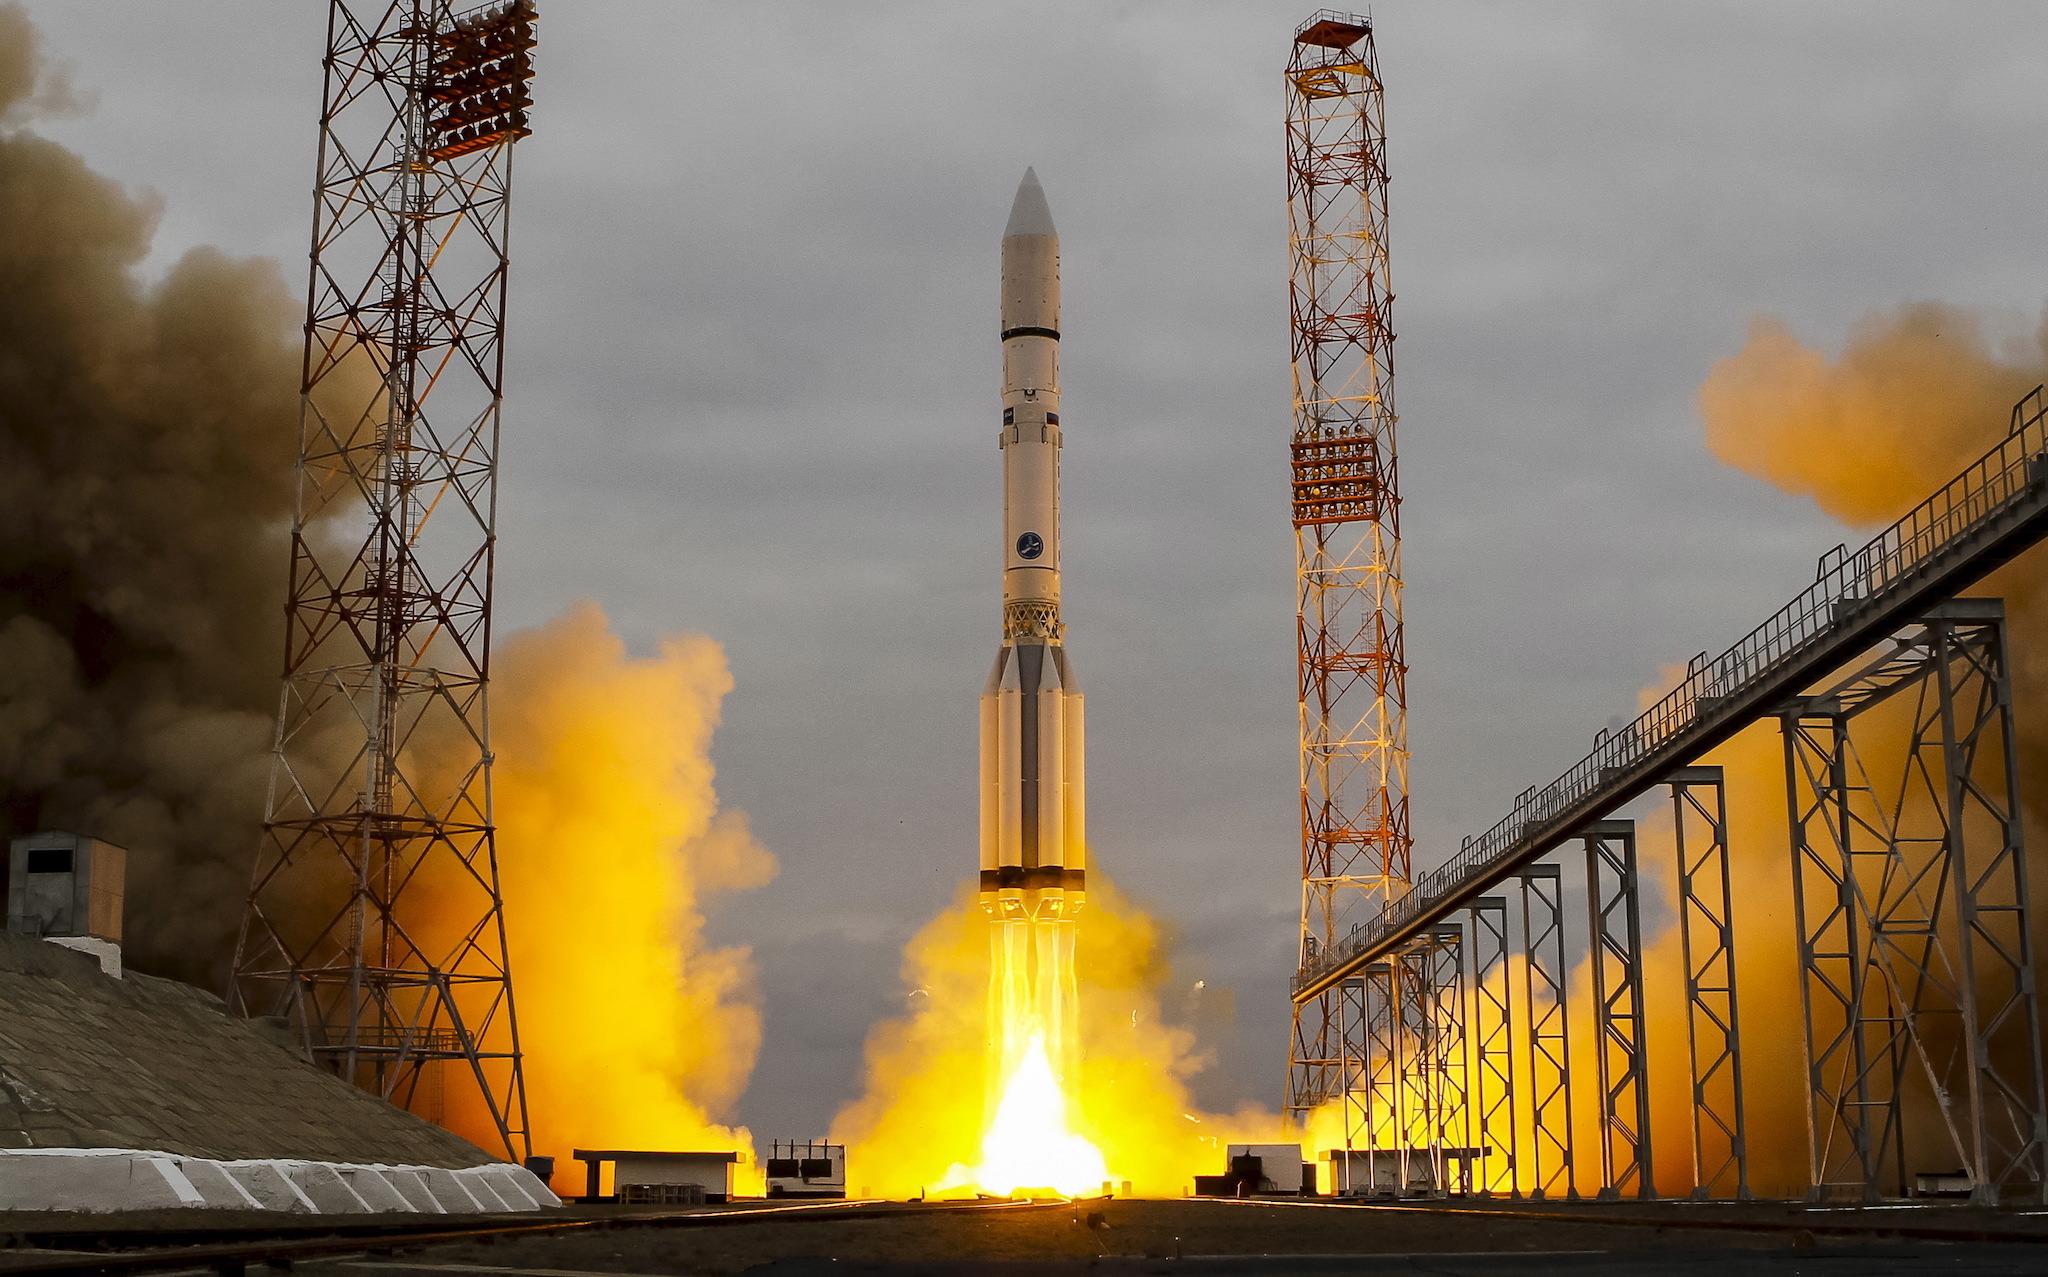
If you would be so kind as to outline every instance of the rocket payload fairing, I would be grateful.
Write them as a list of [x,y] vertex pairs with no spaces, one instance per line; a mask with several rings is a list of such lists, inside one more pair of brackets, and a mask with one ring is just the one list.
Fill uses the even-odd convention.
[[1060,311],[1059,240],[1036,173],[1028,169],[1017,191],[1001,245],[1002,455],[1004,548],[1002,642],[980,704],[981,827],[980,898],[983,908],[1000,921],[1070,919],[1084,901],[1085,867],[1083,700],[1067,663],[1060,609],[1061,565],[1059,474],[1061,441],[1058,359]]

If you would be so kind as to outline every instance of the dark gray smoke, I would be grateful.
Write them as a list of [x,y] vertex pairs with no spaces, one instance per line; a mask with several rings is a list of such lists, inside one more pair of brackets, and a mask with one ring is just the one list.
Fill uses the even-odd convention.
[[208,248],[189,252],[159,281],[138,274],[153,232],[153,211],[28,126],[58,96],[24,12],[0,4],[0,833],[55,827],[91,833],[130,848],[128,959],[139,968],[220,985],[255,847],[281,652],[281,611],[296,421],[297,309],[273,262],[236,260]]

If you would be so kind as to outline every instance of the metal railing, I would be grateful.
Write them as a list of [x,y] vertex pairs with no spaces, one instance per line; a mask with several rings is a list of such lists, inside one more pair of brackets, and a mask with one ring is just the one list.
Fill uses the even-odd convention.
[[1852,555],[1842,545],[1820,558],[1814,584],[1714,660],[1696,656],[1679,686],[1619,732],[1601,732],[1592,752],[1546,787],[1525,791],[1510,814],[1477,838],[1467,838],[1454,858],[1416,879],[1409,892],[1301,968],[1292,984],[1297,1000],[1312,994],[1368,961],[1422,922],[1450,897],[1547,851],[1585,821],[1599,816],[1750,720],[1788,682],[1826,672],[1828,654],[1922,598],[1928,587],[1981,562],[1971,581],[2003,560],[1991,554],[2018,528],[2048,511],[2048,410],[2038,386],[2014,407],[2010,434],[1970,467]]

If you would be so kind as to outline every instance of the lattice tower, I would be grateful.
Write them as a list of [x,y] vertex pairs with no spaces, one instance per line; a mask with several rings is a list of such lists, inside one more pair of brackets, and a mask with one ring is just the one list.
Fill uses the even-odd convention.
[[536,10],[532,0],[469,9],[440,0],[331,0],[325,54],[302,382],[297,502],[291,540],[284,672],[265,822],[235,961],[231,1000],[248,1014],[286,1016],[303,1051],[359,1085],[435,1119],[495,1133],[511,1157],[531,1152],[495,845],[487,707],[513,141],[527,136]]
[[[1292,507],[1297,547],[1301,834],[1300,960],[1306,964],[1407,886],[1410,872],[1405,692],[1388,251],[1383,97],[1370,19],[1321,10],[1296,30],[1285,74],[1294,414]],[[1342,1000],[1336,990],[1296,1007],[1285,1103],[1298,1116],[1348,1092],[1346,1060],[1355,1061]]]

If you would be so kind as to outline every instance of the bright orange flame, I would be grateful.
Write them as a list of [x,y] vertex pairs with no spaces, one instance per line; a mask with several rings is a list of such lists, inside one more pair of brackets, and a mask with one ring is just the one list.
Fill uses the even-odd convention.
[[[1017,931],[990,922],[969,887],[908,944],[904,974],[912,996],[902,1017],[878,1024],[867,1044],[867,1092],[834,1119],[831,1136],[861,1151],[857,1183],[885,1196],[1002,1188],[1006,1179],[1031,1189],[1045,1176],[999,1172],[997,1133],[1013,1089],[1032,1094],[1025,1063],[1037,1045],[1063,1105],[1019,1103],[1016,1112],[1061,1118],[1066,1132],[1098,1150],[1108,1177],[1093,1168],[1063,1185],[1093,1193],[1106,1177],[1140,1195],[1178,1198],[1188,1192],[1193,1174],[1224,1172],[1230,1143],[1300,1141],[1275,1114],[1250,1109],[1226,1114],[1203,1112],[1189,1094],[1189,1080],[1207,1061],[1191,1030],[1168,1019],[1162,1004],[1169,991],[1187,987],[1167,963],[1161,926],[1119,892],[1106,876],[1092,870],[1087,908],[1065,925],[1072,945],[1042,923],[1027,945]],[[1028,954],[1042,976],[1018,977],[1018,959]],[[1332,1147],[1321,1131],[1310,1141],[1315,1149]]]
[[944,1178],[941,1191],[962,1186],[1003,1197],[1048,1193],[1070,1196],[1099,1191],[1109,1176],[1101,1149],[1073,1129],[1075,1107],[1067,1086],[1082,1076],[1074,921],[1069,918],[992,920],[986,924],[988,950],[987,1027],[982,1063],[990,1112],[982,1126],[977,1166],[952,1166]]
[[980,1165],[960,1172],[960,1180],[994,1196],[1017,1196],[1039,1189],[1070,1196],[1097,1191],[1110,1176],[1100,1149],[1070,1128],[1068,1097],[1055,1074],[1042,1033],[1034,1035],[1007,1077],[996,1113],[982,1135]]

